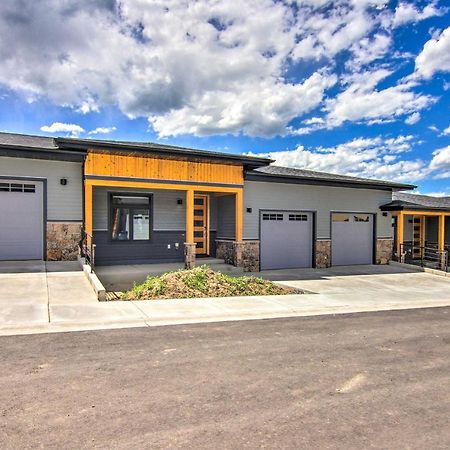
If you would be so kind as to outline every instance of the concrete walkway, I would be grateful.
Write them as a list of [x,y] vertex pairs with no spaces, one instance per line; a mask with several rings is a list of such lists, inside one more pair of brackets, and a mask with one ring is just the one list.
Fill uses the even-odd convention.
[[203,299],[182,299],[178,300],[97,302],[81,271],[51,272],[51,265],[47,263],[47,270],[38,265],[36,273],[4,273],[0,275],[4,279],[17,280],[18,291],[14,292],[11,286],[5,290],[4,283],[0,282],[0,331],[1,335],[67,331],[134,327],[271,318],[320,315],[444,306],[450,306],[450,279],[405,268],[382,266],[366,266],[317,270],[290,271],[290,275],[284,271],[273,271],[271,278],[285,278],[281,283],[313,292],[300,295]]
[[55,306],[67,304],[76,304],[82,307],[90,304],[94,305],[98,303],[95,295],[85,276],[77,262],[18,261],[16,262],[0,261],[0,334],[7,330],[36,329],[46,329],[50,321],[50,305]]

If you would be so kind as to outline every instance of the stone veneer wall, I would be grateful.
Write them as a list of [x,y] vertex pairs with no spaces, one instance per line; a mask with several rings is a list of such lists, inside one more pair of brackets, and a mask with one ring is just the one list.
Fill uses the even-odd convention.
[[185,267],[186,269],[190,269],[194,268],[196,259],[196,243],[184,243],[184,253]]
[[259,240],[236,242],[238,241],[220,240],[216,240],[216,257],[225,261],[225,263],[233,265],[237,267],[241,267],[248,272],[258,272],[260,269],[260,244]]
[[388,264],[392,258],[393,252],[393,239],[377,239],[376,248],[376,264]]
[[315,258],[316,268],[327,268],[331,267],[331,240],[317,240],[315,243]]
[[47,261],[55,261],[76,260],[78,253],[78,245],[81,238],[82,226],[82,222],[47,222]]

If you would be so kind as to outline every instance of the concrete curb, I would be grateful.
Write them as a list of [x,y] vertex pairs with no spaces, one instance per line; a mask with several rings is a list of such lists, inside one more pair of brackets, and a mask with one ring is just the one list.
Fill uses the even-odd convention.
[[450,277],[450,272],[446,272],[439,270],[425,267],[417,266],[412,264],[402,263],[395,261],[390,261],[389,264],[395,267],[406,267],[409,269],[414,270],[417,272],[424,272],[443,277]]
[[77,258],[80,265],[85,275],[93,289],[99,301],[106,301],[106,290],[105,288],[97,276],[94,271],[92,271],[90,266],[86,264],[84,258],[78,256]]

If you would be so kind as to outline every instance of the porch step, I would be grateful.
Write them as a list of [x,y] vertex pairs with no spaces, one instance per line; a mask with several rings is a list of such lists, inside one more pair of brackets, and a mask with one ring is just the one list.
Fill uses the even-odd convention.
[[215,258],[196,258],[196,266],[206,265],[215,271],[225,273],[231,275],[235,275],[239,276],[244,274],[243,268],[234,266],[229,264],[226,264],[224,260]]

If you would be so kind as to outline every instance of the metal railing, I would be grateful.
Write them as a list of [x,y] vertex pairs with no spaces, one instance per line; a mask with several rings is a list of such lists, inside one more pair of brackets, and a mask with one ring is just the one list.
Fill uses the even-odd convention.
[[79,243],[80,256],[84,258],[86,263],[90,266],[92,272],[95,265],[95,252],[96,246],[92,235],[88,233],[84,230],[82,230],[82,237]]
[[416,264],[420,263],[422,267],[430,267],[444,271],[449,271],[449,250],[447,246],[444,250],[440,250],[435,246],[429,246],[415,247],[410,243],[405,243],[400,245],[400,256],[398,260],[405,263]]

